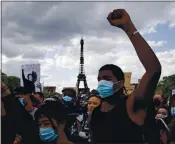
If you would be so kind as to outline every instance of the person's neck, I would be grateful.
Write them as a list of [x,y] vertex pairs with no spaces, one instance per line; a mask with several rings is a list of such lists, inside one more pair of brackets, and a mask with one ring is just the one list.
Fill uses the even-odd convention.
[[67,142],[68,142],[68,140],[66,135],[64,131],[64,127],[60,126],[58,130],[59,138],[58,137],[58,142],[59,144],[63,144]]
[[101,107],[101,111],[104,112],[108,112],[112,110],[116,105],[117,104],[111,104],[108,102],[104,102],[106,101],[102,102]]

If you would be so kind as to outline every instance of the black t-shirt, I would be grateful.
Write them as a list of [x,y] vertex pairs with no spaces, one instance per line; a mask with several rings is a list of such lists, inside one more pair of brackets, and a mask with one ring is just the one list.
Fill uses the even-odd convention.
[[92,140],[94,144],[103,143],[109,144],[112,143],[116,143],[114,144],[120,143],[124,143],[128,144],[132,143],[136,144],[139,143],[139,144],[143,143],[143,138],[142,127],[137,125],[131,121],[127,113],[126,106],[126,98],[121,98],[119,103],[117,104],[115,108],[108,112],[101,112],[100,107],[100,106],[95,109],[94,110],[94,111],[91,118],[91,126],[92,136]]

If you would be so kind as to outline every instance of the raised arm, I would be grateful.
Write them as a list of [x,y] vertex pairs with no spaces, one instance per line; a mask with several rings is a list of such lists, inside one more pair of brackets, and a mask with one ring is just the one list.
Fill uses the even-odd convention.
[[22,69],[22,75],[23,83],[26,79],[24,73],[24,69]]
[[[155,54],[152,50],[151,48],[141,35],[138,33],[133,36],[129,34],[127,34],[136,51],[137,55],[144,67],[146,72],[145,73],[141,79],[138,87],[133,93],[134,98],[135,96],[135,100],[142,101],[143,99],[146,107],[148,106],[154,95],[161,73],[161,65],[158,59]],[[129,31],[133,34],[136,30],[137,31],[134,25],[131,23]]]
[[[138,32],[131,20],[130,17],[126,11],[122,9],[118,9],[120,10],[115,10],[111,13],[109,14],[107,19],[112,26],[120,27],[119,28],[123,29],[125,33],[126,33],[134,47],[138,56],[146,71],[146,72],[143,76],[137,89],[132,93],[131,97],[134,97],[134,102],[139,101],[143,104],[140,105],[143,106],[145,109],[151,101],[153,96],[156,89],[157,84],[159,80],[161,73],[161,65],[155,54],[152,50],[150,46],[148,44]],[[144,103],[144,107],[143,105]]]

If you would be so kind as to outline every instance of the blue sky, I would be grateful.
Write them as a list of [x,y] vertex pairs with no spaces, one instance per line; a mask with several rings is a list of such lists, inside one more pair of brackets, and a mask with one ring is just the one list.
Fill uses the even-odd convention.
[[150,45],[158,57],[162,65],[162,77],[168,75],[175,74],[175,45],[174,41],[175,27],[175,3],[171,2],[167,3],[156,2],[129,3],[125,2],[103,3],[76,3],[60,2],[62,3],[50,2],[45,3],[39,2],[22,2],[18,3],[12,2],[3,2],[2,5],[2,59],[2,71],[10,75],[14,75],[20,77],[20,67],[22,64],[37,63],[41,63],[41,84],[43,81],[45,86],[57,86],[57,91],[61,92],[62,88],[68,86],[74,87],[76,85],[77,77],[79,70],[80,40],[83,33],[85,52],[85,70],[87,77],[88,84],[91,89],[96,88],[97,84],[97,79],[98,69],[103,65],[107,63],[112,63],[118,65],[126,72],[132,72],[132,82],[137,82],[139,78],[141,78],[145,71],[139,60],[131,43],[123,31],[117,28],[110,26],[106,19],[108,13],[114,10],[114,9],[123,8],[127,11],[136,27]]
[[167,41],[167,45],[166,43],[165,46],[160,48],[156,48],[155,51],[158,52],[164,51],[170,49],[175,49],[174,36],[175,30],[174,28],[170,28],[168,24],[162,24],[158,25],[156,29],[157,29],[157,33],[154,33],[148,34],[144,37],[149,40],[160,41],[162,40]]

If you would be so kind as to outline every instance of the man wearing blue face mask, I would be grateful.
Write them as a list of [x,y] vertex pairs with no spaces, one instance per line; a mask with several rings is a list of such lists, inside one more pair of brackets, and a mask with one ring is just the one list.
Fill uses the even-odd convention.
[[26,105],[24,99],[25,95],[25,91],[24,87],[17,87],[14,92],[15,97],[17,98],[20,103],[24,106]]
[[146,117],[146,110],[152,102],[152,99],[158,82],[161,74],[161,66],[159,61],[156,56],[147,43],[143,38],[138,32],[131,20],[127,12],[121,8],[110,13],[107,18],[111,25],[122,29],[126,34],[130,40],[134,47],[138,56],[146,71],[142,78],[138,87],[130,96],[126,97],[124,93],[124,74],[122,70],[117,66],[112,64],[108,64],[101,67],[99,71],[98,78],[98,85],[97,89],[100,94],[102,101],[101,105],[94,109],[91,119],[92,140],[94,144],[97,143],[140,143],[138,144],[144,143],[142,128]]
[[77,141],[77,137],[76,137],[72,135],[72,131],[74,131],[74,129],[72,127],[73,124],[75,123],[76,119],[77,116],[82,113],[82,109],[79,103],[77,103],[77,99],[76,92],[74,89],[70,88],[65,88],[67,89],[63,89],[63,98],[64,104],[68,107],[68,111],[69,115],[67,123],[67,127],[66,131],[65,131],[67,135],[69,140],[73,142],[76,142]]
[[78,112],[80,108],[77,102],[77,100],[76,91],[74,89],[70,88],[67,88],[62,91],[63,93],[63,100],[66,105],[67,105],[70,110],[70,113],[74,113]]

